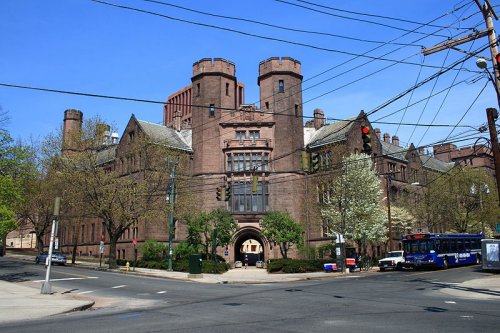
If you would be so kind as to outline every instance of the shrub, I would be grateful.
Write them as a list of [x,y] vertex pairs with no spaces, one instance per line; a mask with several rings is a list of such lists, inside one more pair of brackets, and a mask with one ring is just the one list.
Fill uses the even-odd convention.
[[143,243],[139,247],[143,255],[143,259],[146,261],[161,261],[166,258],[167,252],[167,245],[166,245],[155,240],[147,240]]
[[321,271],[323,270],[323,264],[326,263],[331,262],[331,260],[326,260],[322,259],[316,260],[306,260],[284,259],[278,259],[276,260],[271,260],[268,265],[267,270],[271,273],[301,273]]

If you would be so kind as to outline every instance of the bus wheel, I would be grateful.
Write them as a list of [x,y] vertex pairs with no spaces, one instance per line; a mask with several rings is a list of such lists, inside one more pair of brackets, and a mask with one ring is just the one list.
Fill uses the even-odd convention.
[[448,258],[444,258],[443,261],[443,269],[448,269],[449,265],[448,260]]

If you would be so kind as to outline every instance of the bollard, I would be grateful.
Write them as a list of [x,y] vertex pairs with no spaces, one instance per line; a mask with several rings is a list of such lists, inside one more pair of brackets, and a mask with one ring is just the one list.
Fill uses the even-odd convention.
[[127,260],[125,267],[127,272],[128,272],[130,267],[130,264]]

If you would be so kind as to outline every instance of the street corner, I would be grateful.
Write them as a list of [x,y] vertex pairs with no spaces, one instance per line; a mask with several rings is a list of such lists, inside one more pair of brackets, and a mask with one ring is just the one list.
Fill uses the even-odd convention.
[[500,300],[500,276],[494,276],[490,277],[482,278],[470,280],[456,285],[451,284],[445,288],[441,289],[441,292],[452,296],[464,298],[483,300]]

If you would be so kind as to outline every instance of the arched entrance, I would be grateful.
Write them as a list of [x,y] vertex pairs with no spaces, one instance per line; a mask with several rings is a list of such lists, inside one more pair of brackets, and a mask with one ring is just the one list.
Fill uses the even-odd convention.
[[265,246],[266,242],[264,238],[260,233],[259,230],[251,227],[247,227],[239,230],[234,236],[234,255],[235,261],[241,261],[243,264],[246,256],[248,257],[248,266],[255,266],[257,261],[266,261]]

